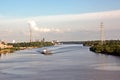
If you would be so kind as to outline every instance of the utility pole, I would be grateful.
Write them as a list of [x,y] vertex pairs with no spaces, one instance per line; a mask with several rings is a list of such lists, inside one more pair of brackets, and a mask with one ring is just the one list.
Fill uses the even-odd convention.
[[30,44],[32,41],[32,32],[31,25],[29,23],[29,27],[30,37]]
[[101,45],[103,45],[105,40],[104,37],[104,29],[103,25],[104,27],[103,22],[101,22],[100,27],[100,35]]

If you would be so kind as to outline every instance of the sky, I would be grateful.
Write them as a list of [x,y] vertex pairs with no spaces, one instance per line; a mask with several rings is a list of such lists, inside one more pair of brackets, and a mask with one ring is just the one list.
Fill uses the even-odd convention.
[[32,30],[32,34],[33,40],[40,40],[44,38],[49,41],[53,40],[68,41],[74,41],[99,40],[100,38],[100,23],[103,22],[104,30],[104,34],[105,39],[120,39],[120,21],[120,0],[0,0],[0,40],[5,40],[3,41],[11,42],[14,40],[17,42],[29,41],[29,26]]

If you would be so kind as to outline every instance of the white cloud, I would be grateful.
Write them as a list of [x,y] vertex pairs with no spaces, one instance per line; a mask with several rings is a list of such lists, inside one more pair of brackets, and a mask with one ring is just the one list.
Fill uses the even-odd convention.
[[[93,30],[98,30],[98,28],[101,22],[103,22],[105,25],[106,29],[119,29],[120,24],[118,22],[120,19],[120,10],[115,10],[113,11],[96,12],[92,13],[77,14],[65,15],[61,15],[45,16],[40,16],[28,18],[26,18],[26,20],[30,20],[31,19],[35,20],[38,24],[39,27],[43,26],[47,28],[46,29],[42,31],[50,32],[52,30],[49,28],[53,27],[51,28],[55,27],[53,28],[57,27],[55,30],[53,29],[53,31],[55,31],[59,30],[57,31],[62,32],[68,31],[66,29],[68,28],[72,30],[88,30],[86,31]],[[115,25],[117,24],[117,26],[113,26]],[[55,25],[57,26],[54,26]]]
[[43,32],[61,32],[61,30],[60,29],[50,28],[41,28],[37,27],[37,23],[35,21],[31,20],[32,21],[28,21],[29,26],[34,30],[36,31]]
[[[42,36],[47,33],[47,35],[49,38],[56,39],[61,39],[65,40],[70,39],[77,39],[77,40],[82,38],[83,40],[87,38],[86,35],[89,36],[90,39],[93,39],[95,35],[95,40],[96,38],[96,36],[99,34],[100,24],[102,22],[104,23],[105,31],[106,29],[107,33],[112,32],[114,29],[114,34],[115,32],[117,30],[116,34],[118,34],[120,29],[120,10],[117,10],[113,11],[97,12],[93,13],[77,14],[66,15],[62,15],[44,16],[40,16],[24,18],[8,18],[7,20],[6,16],[3,20],[3,18],[0,18],[0,27],[1,27],[0,31],[4,29],[11,29],[12,31],[12,33],[16,33],[16,34],[12,35],[14,36],[8,34],[6,37],[9,36],[13,37],[11,38],[17,37],[19,39],[20,37],[16,36],[20,33],[18,33],[17,32],[21,31],[25,33],[20,35],[25,37],[30,35],[27,33],[29,32],[29,28],[28,23],[31,27],[33,31],[34,30],[36,36],[42,35]],[[109,33],[109,37],[114,37],[114,35],[115,34],[110,35]],[[92,33],[90,34],[85,34],[87,33],[85,32]],[[3,32],[1,36],[4,34]],[[93,36],[91,37],[90,35],[91,35]],[[77,35],[76,33],[77,31]],[[26,34],[28,35],[25,35]]]
[[32,21],[28,21],[28,24],[33,27],[37,27],[35,26],[37,25],[35,21],[31,20]]
[[114,11],[110,11],[98,12],[88,13],[78,14],[64,15],[58,15],[48,16],[44,16],[30,17],[33,19],[38,21],[42,21],[43,23],[43,21],[48,22],[54,22],[63,21],[61,22],[65,21],[69,21],[80,20],[89,20],[93,19],[91,20],[96,19],[109,19],[116,18],[120,17],[120,10],[116,10]]

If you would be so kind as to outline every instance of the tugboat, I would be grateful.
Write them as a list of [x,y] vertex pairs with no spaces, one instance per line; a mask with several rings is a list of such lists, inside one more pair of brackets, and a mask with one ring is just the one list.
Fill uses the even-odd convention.
[[46,49],[44,49],[41,53],[45,55],[53,54],[51,52]]

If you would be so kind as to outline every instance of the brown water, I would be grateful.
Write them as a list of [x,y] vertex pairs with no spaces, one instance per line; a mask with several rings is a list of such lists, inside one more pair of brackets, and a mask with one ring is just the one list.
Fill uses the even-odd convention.
[[54,54],[50,55],[44,55],[40,53],[43,48],[30,50],[17,51],[17,52],[11,54],[1,55],[0,64],[0,80],[119,80],[120,76],[120,57],[111,56],[103,55],[99,54],[99,55],[89,51],[89,47],[84,47],[80,45],[76,45],[75,44],[71,45],[62,45],[50,47],[47,47],[47,49],[51,51]]

